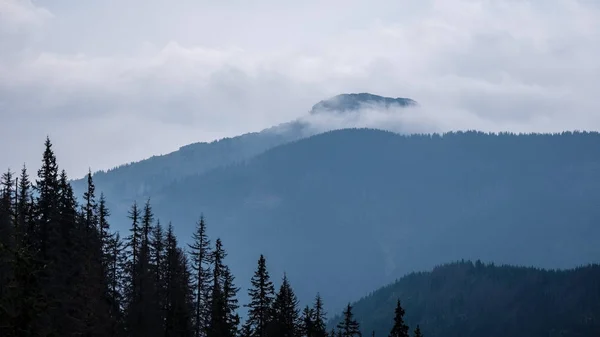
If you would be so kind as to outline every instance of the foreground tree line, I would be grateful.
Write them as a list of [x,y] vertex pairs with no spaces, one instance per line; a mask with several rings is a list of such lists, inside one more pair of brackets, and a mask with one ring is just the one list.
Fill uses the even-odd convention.
[[[141,208],[134,202],[129,213],[131,224],[129,236],[123,237],[117,232],[112,232],[108,221],[110,214],[103,194],[97,197],[91,173],[87,176],[88,186],[81,203],[77,202],[65,171],[60,171],[49,139],[47,139],[41,167],[32,183],[25,166],[17,178],[10,170],[2,176],[0,199],[0,336],[34,336],[195,337],[265,337],[270,336],[287,337],[363,336],[349,304],[336,328],[328,332],[321,297],[317,294],[314,303],[301,309],[286,274],[277,292],[268,272],[265,257],[261,255],[248,292],[251,300],[243,306],[248,309],[246,321],[241,322],[234,276],[225,262],[227,254],[220,239],[216,239],[213,246],[207,234],[205,219],[201,217],[187,251],[179,245],[170,223],[165,227],[154,217],[149,200]],[[390,337],[409,337],[409,329],[403,321],[404,311],[398,301]],[[418,326],[413,333],[415,337],[423,336]]]

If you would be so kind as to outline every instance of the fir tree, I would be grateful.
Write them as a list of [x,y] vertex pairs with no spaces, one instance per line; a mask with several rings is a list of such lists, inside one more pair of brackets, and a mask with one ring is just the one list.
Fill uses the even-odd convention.
[[326,337],[327,335],[326,317],[326,313],[323,308],[323,303],[321,295],[317,294],[313,308],[314,318],[313,317],[314,327],[314,337]]
[[154,281],[156,285],[156,299],[159,308],[160,322],[164,322],[164,314],[166,310],[166,306],[164,298],[165,289],[166,287],[165,280],[167,272],[165,263],[164,263],[166,251],[165,250],[165,240],[162,226],[157,218],[156,224],[152,229],[150,242],[151,256],[151,264],[154,277]]
[[46,262],[51,259],[48,252],[50,244],[50,238],[53,224],[51,223],[56,220],[56,213],[58,210],[58,167],[50,139],[46,138],[45,149],[43,155],[42,165],[38,172],[38,179],[35,186],[38,195],[36,205],[36,216],[37,220],[36,237],[37,249],[41,260]]
[[127,257],[125,249],[125,244],[118,233],[114,233],[110,238],[108,249],[106,272],[108,284],[108,296],[111,306],[111,312],[114,319],[111,331],[111,336],[119,336],[123,334],[125,326],[124,315],[125,299],[124,295],[125,283],[126,261]]
[[300,318],[299,335],[305,337],[315,337],[315,323],[313,319],[314,315],[314,310],[307,305],[303,310]]
[[352,307],[349,303],[343,313],[343,318],[341,322],[337,325],[338,331],[338,336],[341,332],[341,337],[349,337],[362,336],[360,329],[359,323],[355,320],[352,311]]
[[0,334],[5,335],[11,332],[12,321],[16,318],[16,311],[12,302],[14,298],[14,291],[11,289],[14,284],[14,268],[16,267],[14,263],[14,258],[16,251],[16,246],[14,243],[14,220],[11,215],[12,203],[12,193],[13,183],[12,174],[10,170],[2,176],[0,195]]
[[273,330],[273,336],[290,337],[298,336],[298,322],[299,318],[298,301],[289,282],[286,274],[284,272],[282,283],[274,301],[273,308],[274,315]]
[[166,270],[165,281],[165,306],[166,310],[165,315],[165,336],[170,337],[187,337],[192,336],[194,331],[192,323],[193,314],[191,297],[190,280],[190,274],[188,270],[188,263],[184,253],[177,245],[177,241],[174,235],[172,224],[168,225],[165,245],[166,250],[165,259]]
[[394,323],[389,335],[391,337],[409,337],[409,327],[405,324],[404,320],[404,316],[405,312],[401,305],[400,301],[398,298],[395,312]]
[[227,265],[224,265],[223,272],[223,297],[225,301],[226,311],[226,320],[229,331],[231,336],[237,336],[239,332],[240,317],[237,311],[239,307],[237,296],[239,289],[235,285],[235,278]]
[[69,273],[68,269],[78,267],[64,255],[65,244],[63,241],[64,237],[61,233],[59,198],[59,173],[56,158],[52,149],[52,144],[47,137],[41,166],[38,172],[35,188],[37,195],[35,206],[35,224],[32,241],[35,245],[34,249],[36,269],[40,271],[38,281],[40,297],[38,299],[41,308],[40,313],[36,318],[33,329],[41,335],[55,333],[59,335],[68,335],[77,331],[79,321],[73,321],[68,318],[72,317],[60,303],[69,301],[70,294],[66,293],[65,278]]
[[236,336],[238,332],[239,317],[236,314],[237,304],[236,294],[238,290],[234,284],[234,279],[229,269],[224,263],[224,259],[227,255],[223,247],[220,239],[217,239],[215,249],[212,254],[213,268],[213,282],[211,290],[211,308],[208,332],[208,336]]
[[250,303],[245,306],[249,308],[248,315],[245,325],[248,326],[244,329],[250,332],[250,337],[267,337],[267,329],[273,320],[273,315],[272,306],[274,299],[274,287],[266,267],[266,260],[262,254],[258,261],[258,267],[254,275],[251,280],[252,287],[249,291]]
[[83,194],[84,204],[82,205],[83,209],[84,220],[88,231],[98,228],[98,221],[97,216],[98,206],[95,198],[95,186],[93,182],[92,174],[90,169],[87,176],[87,191]]
[[194,293],[195,297],[194,302],[195,311],[194,318],[194,336],[197,337],[203,336],[206,332],[208,322],[209,310],[208,304],[209,302],[209,292],[211,285],[211,273],[210,266],[211,262],[210,243],[206,230],[205,218],[201,216],[193,236],[193,243],[189,245],[192,262],[192,268],[194,272]]
[[32,211],[33,207],[30,201],[32,197],[31,192],[31,185],[25,164],[23,165],[20,176],[18,180],[18,192],[16,210],[16,217],[17,219],[16,226],[17,244],[21,247],[30,244],[26,235],[27,233],[32,231],[33,227],[33,215]]

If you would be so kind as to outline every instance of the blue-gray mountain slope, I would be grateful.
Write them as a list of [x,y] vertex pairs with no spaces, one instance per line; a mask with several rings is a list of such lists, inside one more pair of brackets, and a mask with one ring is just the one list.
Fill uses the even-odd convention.
[[552,135],[494,135],[474,132],[433,135],[404,136],[388,132],[362,129],[333,131],[276,147],[243,163],[220,168],[176,182],[153,197],[156,213],[163,221],[172,220],[181,238],[188,237],[201,212],[207,216],[211,236],[220,236],[228,249],[232,269],[238,276],[239,285],[246,288],[259,254],[264,253],[275,278],[286,271],[302,300],[311,299],[319,290],[331,309],[338,309],[349,300],[387,283],[408,272],[463,258],[551,268],[571,267],[599,260],[600,208],[600,135],[596,133],[568,133]]
[[[216,168],[244,161],[273,147],[310,136],[322,132],[313,128],[305,119],[299,119],[263,130],[207,143],[203,142],[186,145],[174,152],[123,165],[107,171],[95,172],[93,177],[97,186],[106,196],[115,216],[124,216],[131,202],[150,197],[165,186],[189,176],[201,174]],[[412,100],[403,98],[391,98],[365,93],[358,94],[341,94],[315,104],[309,114],[322,113],[342,113],[352,111],[362,106],[371,106],[376,105],[382,108],[415,106],[416,102]],[[86,179],[79,179],[72,182],[76,195],[81,195],[85,189]]]

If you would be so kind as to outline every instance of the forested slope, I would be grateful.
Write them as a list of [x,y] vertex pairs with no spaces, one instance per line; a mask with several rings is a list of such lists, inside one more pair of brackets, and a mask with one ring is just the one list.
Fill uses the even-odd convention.
[[[405,321],[413,329],[419,324],[426,337],[509,337],[513,336],[544,337],[552,336],[577,337],[600,336],[600,265],[594,265],[559,271],[520,267],[486,265],[479,262],[459,262],[438,266],[430,272],[411,273],[396,282],[380,289],[353,304],[353,312],[364,333],[375,331],[375,336],[387,336],[392,326],[396,301],[400,300],[406,312]],[[336,316],[331,325],[340,319]]]

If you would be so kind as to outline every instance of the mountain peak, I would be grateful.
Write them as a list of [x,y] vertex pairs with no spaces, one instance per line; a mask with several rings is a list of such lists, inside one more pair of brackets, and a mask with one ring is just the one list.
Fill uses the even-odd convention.
[[341,94],[319,102],[312,107],[310,114],[317,114],[320,112],[341,112],[354,111],[359,109],[365,105],[381,105],[387,108],[394,106],[401,107],[408,107],[417,105],[417,102],[408,98],[394,98],[381,96],[368,93],[352,93],[348,94]]

